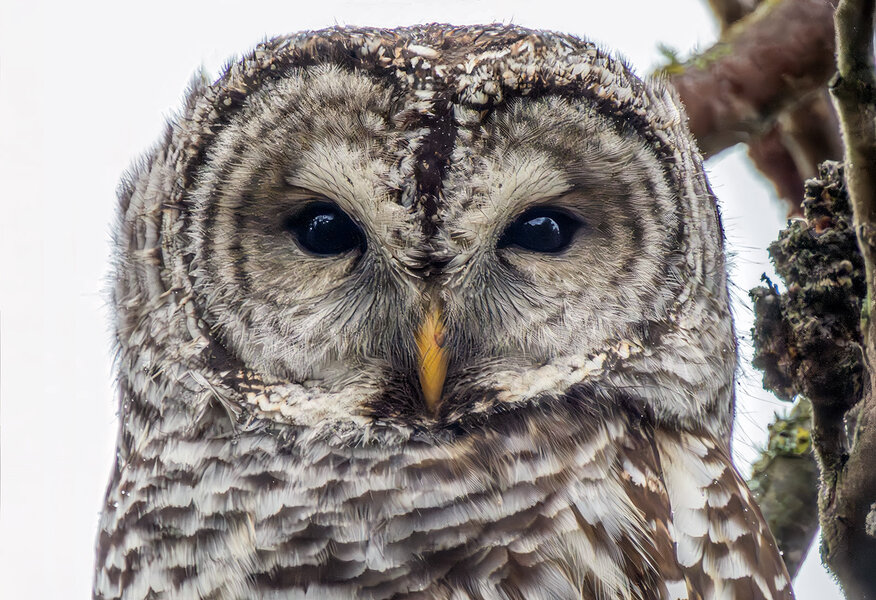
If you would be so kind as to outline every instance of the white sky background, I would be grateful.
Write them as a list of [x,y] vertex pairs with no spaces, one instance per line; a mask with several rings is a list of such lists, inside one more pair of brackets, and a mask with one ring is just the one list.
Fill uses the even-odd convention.
[[[112,383],[109,323],[104,294],[117,182],[122,171],[160,136],[166,119],[181,105],[183,91],[194,69],[202,64],[214,75],[227,58],[272,35],[339,24],[391,26],[437,21],[461,24],[501,21],[583,35],[621,52],[642,75],[660,62],[656,44],[663,41],[685,52],[711,45],[717,34],[704,0],[558,1],[554,0],[318,1],[314,3],[197,1],[80,2],[0,0],[0,598],[89,598],[96,525],[113,456],[117,421]],[[751,310],[746,293],[770,267],[764,249],[784,224],[784,212],[738,148],[707,163],[712,184],[722,203],[731,252],[735,254],[733,273],[737,321],[745,356],[750,355]],[[760,373],[744,372],[739,392],[735,449],[739,467],[746,473],[773,413],[787,408],[760,388]],[[795,586],[799,600],[829,600],[842,597],[812,552]]]

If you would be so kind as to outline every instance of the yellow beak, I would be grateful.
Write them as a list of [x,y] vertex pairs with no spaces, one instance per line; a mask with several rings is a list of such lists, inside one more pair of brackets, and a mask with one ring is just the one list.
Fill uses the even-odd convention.
[[424,398],[430,412],[436,413],[440,402],[448,364],[448,355],[443,346],[445,341],[444,325],[440,309],[435,308],[428,314],[417,332],[416,341],[418,349],[419,379]]

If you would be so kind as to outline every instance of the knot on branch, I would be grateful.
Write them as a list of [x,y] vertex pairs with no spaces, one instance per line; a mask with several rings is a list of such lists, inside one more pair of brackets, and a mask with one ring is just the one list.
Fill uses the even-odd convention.
[[755,351],[754,365],[764,371],[764,386],[786,401],[801,394],[822,405],[844,410],[860,399],[863,387],[864,366],[861,344],[860,324],[862,301],[866,294],[864,262],[859,251],[841,164],[828,160],[819,167],[819,177],[806,181],[803,205],[804,219],[793,220],[769,248],[771,258],[787,289],[783,294],[765,275],[766,286],[753,289],[749,294],[754,302],[755,324],[752,331]]

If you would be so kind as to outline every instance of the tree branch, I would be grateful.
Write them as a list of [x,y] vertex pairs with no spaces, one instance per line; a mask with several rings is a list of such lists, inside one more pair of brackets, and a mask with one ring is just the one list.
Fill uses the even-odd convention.
[[766,133],[749,141],[748,153],[754,164],[775,186],[777,194],[788,206],[788,216],[802,216],[801,200],[804,189],[804,180],[816,177],[818,165],[827,160],[838,160],[844,155],[839,130],[839,123],[825,87],[808,96],[778,116],[777,120]]
[[786,146],[786,137],[780,124],[776,121],[767,131],[760,135],[752,138],[748,145],[748,155],[755,167],[773,184],[777,197],[783,201],[787,209],[788,216],[800,216],[800,200],[803,196],[803,177],[794,157]]
[[865,266],[866,290],[861,322],[868,374],[866,392],[859,404],[845,412],[830,406],[821,406],[813,400],[814,426],[825,433],[815,437],[815,447],[823,470],[819,504],[823,543],[822,555],[850,598],[876,599],[876,536],[872,526],[876,518],[876,397],[876,323],[874,308],[876,297],[876,163],[876,66],[873,59],[874,19],[876,15],[876,0],[841,0],[835,15],[837,58],[837,73],[830,85],[841,124],[845,147],[846,178],[849,198],[854,214],[854,228]]
[[[807,181],[803,205],[806,218],[793,221],[768,248],[777,272],[786,284],[787,291],[782,293],[767,279],[767,286],[752,290],[755,318],[753,337],[755,352],[754,365],[764,371],[764,386],[786,401],[802,395],[811,401],[813,408],[812,439],[817,449],[823,484],[820,491],[836,488],[825,485],[846,462],[847,448],[843,415],[861,399],[867,383],[866,366],[863,359],[860,317],[866,286],[863,259],[859,251],[841,165],[829,162],[822,166],[819,179]],[[795,518],[805,519],[811,512],[798,505]],[[775,532],[781,546],[790,545],[781,538],[781,527]],[[774,521],[769,508],[765,512],[770,522]],[[823,510],[820,523],[825,526]]]
[[796,575],[807,554],[818,528],[817,501],[818,467],[812,451],[811,438],[811,406],[808,400],[801,396],[788,417],[777,417],[770,427],[769,442],[761,457],[753,466],[749,486],[776,540],[787,568],[792,577]]
[[763,4],[754,12],[727,29],[717,44],[679,69],[670,69],[670,76],[686,107],[692,131],[698,140],[701,150],[707,157],[739,142],[747,142],[769,128],[780,113],[803,97],[825,84],[834,71],[832,58],[834,43],[832,17],[835,0],[781,0]]
[[[818,176],[818,166],[827,160],[838,161],[842,159],[844,151],[840,131],[839,122],[827,89],[823,88],[803,99],[789,110],[779,116],[778,121],[782,129],[786,146],[793,157],[803,180],[814,178]],[[802,191],[802,185],[800,193],[793,198],[799,208]]]

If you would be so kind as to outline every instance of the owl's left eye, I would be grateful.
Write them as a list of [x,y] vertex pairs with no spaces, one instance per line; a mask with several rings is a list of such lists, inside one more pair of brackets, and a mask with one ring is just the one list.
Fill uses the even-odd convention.
[[561,210],[547,207],[535,207],[525,212],[519,217],[504,231],[497,244],[497,248],[503,248],[511,245],[515,245],[531,251],[546,253],[554,253],[559,252],[568,247],[575,233],[583,224],[580,220]]
[[361,230],[350,217],[333,204],[326,202],[315,202],[310,204],[301,212],[285,220],[285,228],[293,234],[301,247],[305,250],[315,255],[326,256],[342,254],[358,247],[364,250],[365,246],[365,238]]

